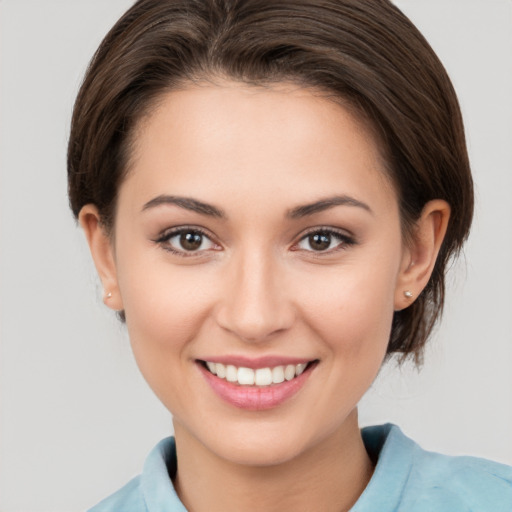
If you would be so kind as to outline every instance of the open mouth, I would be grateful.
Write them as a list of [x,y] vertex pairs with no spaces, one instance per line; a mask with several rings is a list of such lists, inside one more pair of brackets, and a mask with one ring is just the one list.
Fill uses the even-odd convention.
[[233,384],[241,386],[266,387],[279,384],[287,381],[292,381],[313,367],[319,360],[315,360],[306,363],[282,365],[255,369],[205,361],[200,361],[204,368],[217,377]]

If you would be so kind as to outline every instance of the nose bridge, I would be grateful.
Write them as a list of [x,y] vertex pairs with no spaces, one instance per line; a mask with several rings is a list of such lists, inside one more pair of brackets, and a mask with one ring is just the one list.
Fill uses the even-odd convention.
[[233,257],[229,264],[229,287],[223,300],[219,313],[219,322],[222,327],[232,332],[245,341],[264,341],[271,335],[288,328],[293,318],[293,313],[291,305],[287,298],[279,262],[271,253],[271,249],[257,249],[248,247]]

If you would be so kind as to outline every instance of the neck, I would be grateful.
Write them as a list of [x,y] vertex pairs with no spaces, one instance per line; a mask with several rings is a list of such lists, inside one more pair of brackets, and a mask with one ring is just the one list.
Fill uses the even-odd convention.
[[247,512],[257,511],[274,512],[309,512],[314,509],[326,512],[340,512],[350,510],[370,480],[373,469],[372,464],[364,446],[357,422],[357,413],[355,409],[339,430],[298,456],[286,462],[270,466],[254,466],[238,464],[220,457],[210,451],[179,424],[175,423],[176,442],[179,465],[175,483],[176,490],[187,510],[195,512],[209,512],[216,510],[227,512],[243,510]]

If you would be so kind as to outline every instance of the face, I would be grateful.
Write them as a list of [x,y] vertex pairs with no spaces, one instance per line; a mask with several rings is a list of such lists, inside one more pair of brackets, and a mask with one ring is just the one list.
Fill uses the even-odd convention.
[[114,282],[111,307],[124,310],[135,358],[149,385],[173,415],[177,434],[195,440],[216,456],[247,464],[272,464],[293,459],[344,429],[359,400],[377,375],[386,351],[403,268],[408,256],[402,242],[397,196],[386,176],[377,145],[367,128],[342,107],[311,91],[287,86],[259,88],[227,83],[199,86],[169,93],[139,127],[129,174],[120,188],[112,250]]

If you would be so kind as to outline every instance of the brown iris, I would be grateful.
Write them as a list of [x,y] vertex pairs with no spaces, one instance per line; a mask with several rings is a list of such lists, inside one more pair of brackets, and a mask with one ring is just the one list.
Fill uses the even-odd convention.
[[308,240],[311,248],[315,251],[322,251],[328,249],[331,243],[331,236],[329,233],[325,233],[319,232],[321,233],[315,233],[308,236]]
[[188,251],[193,251],[199,249],[202,243],[203,236],[201,233],[190,231],[181,233],[180,238],[180,244],[182,248]]

